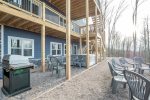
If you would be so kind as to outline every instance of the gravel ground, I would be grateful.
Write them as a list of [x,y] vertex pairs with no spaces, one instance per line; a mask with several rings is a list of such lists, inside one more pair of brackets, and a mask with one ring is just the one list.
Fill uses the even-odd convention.
[[[68,81],[65,81],[64,77],[63,77],[56,81],[56,78],[52,77],[50,77],[49,72],[44,73],[46,74],[39,73],[31,75],[32,76],[31,79],[32,79],[31,84],[33,84],[32,88],[33,89],[29,91],[16,96],[12,98],[9,98],[9,100],[30,100],[38,96],[39,97],[35,99],[38,100],[128,100],[128,85],[125,90],[122,85],[119,85],[117,89],[117,93],[116,94],[112,94],[112,90],[110,86],[111,81],[111,77],[107,62],[104,60],[99,64],[93,67],[88,70],[84,71],[86,69],[73,68],[72,70],[73,76],[76,75],[78,75],[77,76]],[[146,77],[150,79],[150,74],[148,70],[147,72],[145,72]],[[51,88],[61,83],[63,82],[65,82],[64,83],[50,91]],[[39,79],[42,80],[42,83],[38,83],[37,80],[39,80]],[[39,95],[42,93],[44,93],[43,95]],[[3,82],[0,82],[0,86],[2,83]],[[43,78],[44,76],[44,79],[41,79],[41,77]],[[37,79],[33,79],[36,77]],[[22,99],[20,98],[23,97]]]
[[[37,99],[35,100],[129,100],[128,95],[128,85],[125,90],[121,84],[120,84],[117,89],[117,93],[116,94],[112,94],[112,90],[110,86],[111,78],[111,77],[108,66],[106,60],[96,66],[78,76],[69,81],[66,82],[62,85],[56,88],[52,91],[48,92]],[[150,74],[147,74],[146,72],[146,76],[150,79]]]
[[[0,100],[30,100],[34,98],[40,94],[50,89],[51,88],[55,87],[55,86],[60,84],[65,81],[65,74],[63,71],[60,78],[59,79],[55,73],[54,74],[52,77],[52,73],[48,71],[44,73],[38,72],[31,73],[31,85],[32,89],[28,91],[24,92],[20,94],[9,98],[4,95],[0,89]],[[73,76],[80,73],[86,69],[87,68],[72,67],[72,76]],[[2,87],[2,80],[0,80],[0,87]]]

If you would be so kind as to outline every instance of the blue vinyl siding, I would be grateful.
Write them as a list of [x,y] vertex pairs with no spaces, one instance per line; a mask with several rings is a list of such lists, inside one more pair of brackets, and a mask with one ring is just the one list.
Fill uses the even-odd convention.
[[[41,56],[41,35],[38,33],[34,33],[32,32],[19,29],[6,26],[4,28],[4,54],[8,54],[8,36],[20,37],[23,38],[34,39],[34,58],[40,58]],[[66,40],[65,39],[55,38],[57,37],[46,36],[46,44],[45,48],[46,52],[46,55],[49,55],[50,53],[50,48],[51,50],[50,46],[50,42],[55,42],[62,43],[62,55],[64,55],[64,45],[66,42]],[[72,45],[77,45],[77,46],[79,50],[79,43],[75,42],[72,42]]]

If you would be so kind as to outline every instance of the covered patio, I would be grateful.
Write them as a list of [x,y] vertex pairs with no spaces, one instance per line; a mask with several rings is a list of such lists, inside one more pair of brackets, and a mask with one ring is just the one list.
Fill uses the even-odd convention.
[[[44,94],[40,95],[35,98],[37,100],[45,100],[50,98],[52,100],[89,100],[129,100],[129,90],[128,86],[125,88],[121,85],[118,86],[116,94],[112,94],[111,81],[111,73],[110,73],[107,61],[108,60],[112,59],[110,58],[106,58],[108,59],[104,60],[100,63],[83,72],[79,75],[75,77],[74,76],[72,80],[66,82],[50,91],[45,92]],[[150,75],[149,71],[145,71],[145,72],[144,76],[148,79],[150,79]]]
[[[65,71],[64,69],[61,73],[61,75],[58,79],[57,73],[56,75],[55,71],[53,75],[52,72],[53,71],[47,70],[45,71],[47,72],[41,73],[40,70],[35,70],[37,71],[30,70],[32,71],[30,75],[31,79],[30,78],[31,82],[31,85],[32,89],[17,95],[12,97],[6,97],[0,89],[0,100],[2,99],[3,100],[11,99],[12,100],[30,100],[37,97],[37,96],[42,94],[47,91],[49,91],[49,89],[51,89],[66,81],[65,75]],[[71,67],[72,74],[71,72],[71,74],[73,77],[86,70],[86,68],[84,67],[80,68],[77,66],[73,66],[75,67]],[[2,87],[3,83],[2,79],[1,81],[0,79],[0,87]]]

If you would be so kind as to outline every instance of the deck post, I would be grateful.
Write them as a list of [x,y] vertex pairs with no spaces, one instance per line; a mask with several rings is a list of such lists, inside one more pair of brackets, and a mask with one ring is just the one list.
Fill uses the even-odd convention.
[[45,3],[43,1],[42,6],[42,18],[44,22],[45,20]]
[[42,25],[41,30],[41,64],[42,70],[41,68],[42,72],[45,72],[45,25]]
[[105,59],[104,50],[104,45],[103,48],[103,61]]
[[71,3],[70,5],[71,1],[72,0],[66,0],[66,23],[67,21],[66,26],[67,24],[66,31],[66,79],[69,80],[70,80],[71,76],[71,67],[70,64],[71,66],[70,62],[71,58],[70,51],[71,43],[70,39],[71,29]]
[[97,21],[97,7],[95,5],[95,30],[96,34],[95,39],[95,43],[96,55],[96,63],[98,63],[98,42],[97,44],[98,40],[98,36],[97,38],[98,34],[98,30]]
[[[42,25],[41,28],[41,71],[44,72],[45,72],[45,25]],[[42,18],[44,22],[45,20],[45,3],[43,3],[42,6],[42,11],[43,9],[42,14]]]
[[102,44],[101,39],[100,37],[100,63],[102,59],[101,57],[102,49],[102,47],[101,42]]
[[87,49],[86,62],[87,68],[89,68],[89,0],[86,0],[86,43]]
[[82,54],[82,37],[80,37],[80,54]]

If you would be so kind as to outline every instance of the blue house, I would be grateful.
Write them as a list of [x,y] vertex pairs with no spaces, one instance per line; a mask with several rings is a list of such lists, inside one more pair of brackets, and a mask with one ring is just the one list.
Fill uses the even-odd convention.
[[[3,25],[3,27],[1,24],[1,36],[3,39],[4,43],[2,43],[3,47],[1,50],[3,51],[3,54],[10,54],[21,55],[25,56],[29,58],[33,58],[40,59],[41,57],[41,35],[36,33],[24,30],[11,27]],[[66,54],[66,40],[64,39],[59,38],[46,35],[46,39],[45,40],[46,44],[45,45],[46,55],[61,56],[65,56]],[[79,42],[76,42],[72,41],[71,44],[71,54],[78,54],[79,52]]]
[[[0,51],[0,60],[6,54],[10,54],[21,55],[30,58],[41,59],[43,71],[45,70],[44,63],[45,63],[45,59],[47,55],[60,56],[65,56],[67,51],[68,55],[75,54],[86,54],[86,58],[87,68],[89,65],[89,58],[90,54],[95,54],[97,63],[99,58],[105,51],[104,38],[105,34],[101,28],[98,23],[101,23],[100,4],[99,0],[85,0],[76,1],[76,0],[65,0],[0,0],[0,44],[1,42]],[[70,58],[66,57],[67,63],[67,70],[69,70],[70,62]],[[93,25],[89,25],[89,17],[94,22]]]

